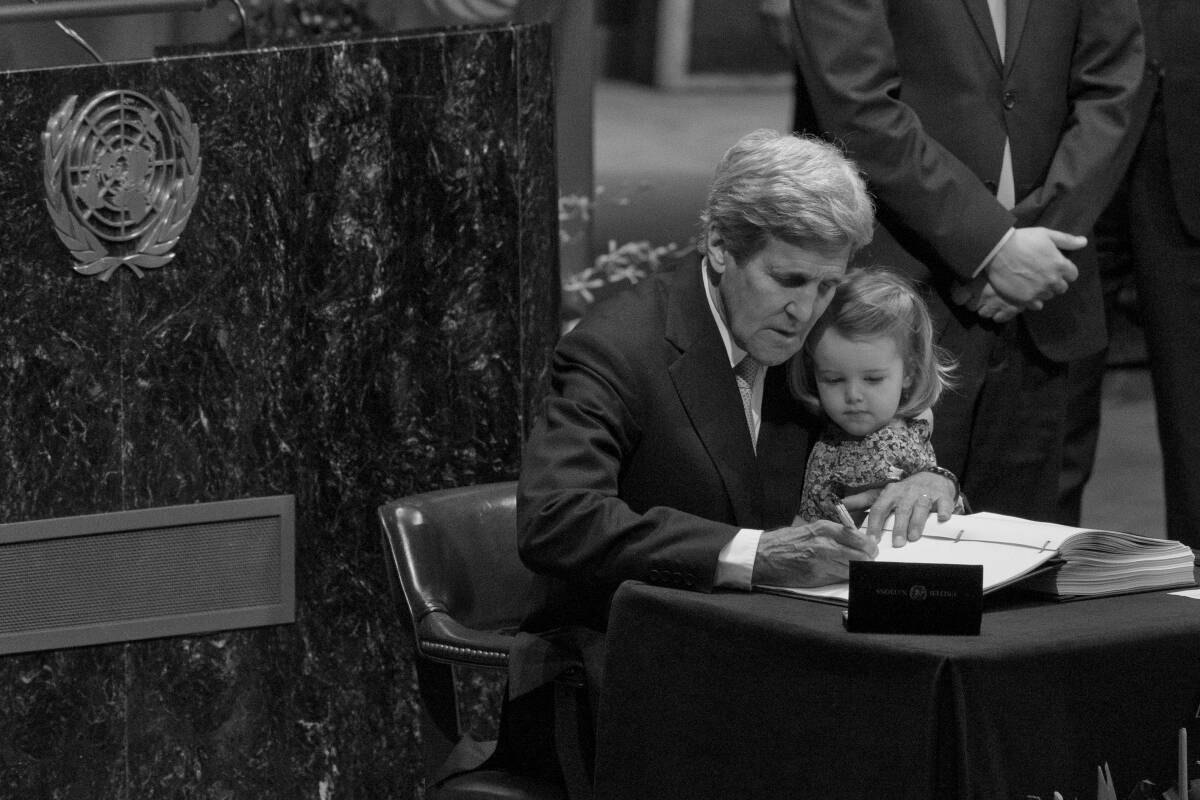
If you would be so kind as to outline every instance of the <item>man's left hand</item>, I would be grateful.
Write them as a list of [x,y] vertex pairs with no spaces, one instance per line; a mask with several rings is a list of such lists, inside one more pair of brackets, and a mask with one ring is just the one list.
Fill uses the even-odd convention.
[[992,320],[997,323],[1003,323],[1015,318],[1021,312],[1020,308],[1004,300],[990,283],[984,285],[980,293],[979,303],[975,309],[976,313],[982,318]]
[[920,538],[930,513],[935,512],[940,522],[947,520],[955,509],[957,487],[951,479],[939,474],[928,472],[917,472],[903,480],[891,483],[880,489],[849,496],[842,501],[850,512],[870,510],[867,519],[867,533],[878,541],[885,532],[884,523],[894,514],[892,529],[893,547],[902,547],[908,541],[915,541]]
[[1015,318],[1023,309],[1005,301],[987,280],[985,275],[980,278],[968,284],[955,284],[951,290],[951,298],[953,302],[977,314],[982,318],[991,320],[997,323],[1003,323]]

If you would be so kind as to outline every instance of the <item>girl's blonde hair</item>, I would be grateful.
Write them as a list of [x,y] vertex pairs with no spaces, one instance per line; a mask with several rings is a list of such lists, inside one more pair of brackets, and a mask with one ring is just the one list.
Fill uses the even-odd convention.
[[934,343],[932,320],[923,298],[905,277],[883,268],[853,269],[839,285],[830,304],[809,333],[800,355],[792,361],[790,376],[793,393],[812,411],[820,413],[820,402],[816,384],[812,352],[824,333],[831,329],[847,339],[857,340],[887,336],[895,341],[910,382],[902,394],[897,417],[912,417],[934,406],[944,390],[952,387],[955,360],[948,352]]

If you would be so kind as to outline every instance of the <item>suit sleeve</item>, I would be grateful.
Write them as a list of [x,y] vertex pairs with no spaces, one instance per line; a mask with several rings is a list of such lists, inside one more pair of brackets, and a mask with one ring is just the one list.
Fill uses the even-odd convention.
[[[627,578],[706,591],[713,587],[719,553],[739,529],[662,505],[635,511],[620,495],[622,471],[642,438],[638,409],[640,402],[636,375],[645,368],[632,366],[619,350],[606,344],[604,339],[578,329],[561,341],[554,357],[550,396],[525,448],[518,490],[518,540],[521,556],[530,569],[581,585],[612,588]],[[679,480],[687,480],[686,466],[680,465]]]
[[915,111],[900,99],[902,79],[887,18],[886,0],[793,0],[797,62],[822,130],[815,131],[844,143],[852,157],[866,174],[880,202],[905,227],[915,232],[961,280],[968,280],[1016,221],[966,165],[925,131]]
[[1134,105],[1144,69],[1144,45],[1140,20],[1135,0],[1085,0],[1072,58],[1070,82],[1070,114],[1044,182],[1013,208],[1022,226],[1037,225],[1086,236],[1112,196],[1129,163],[1133,150],[1122,146],[1133,123]]
[[[1174,195],[1183,227],[1192,237],[1200,240],[1200,137],[1196,136],[1200,128],[1200,49],[1195,45],[1200,34],[1200,3],[1159,3],[1158,26],[1154,31],[1147,30],[1148,53],[1153,52],[1149,45],[1150,38],[1156,36],[1162,61],[1154,66],[1162,68],[1162,108],[1169,109],[1164,120],[1168,163]],[[1144,94],[1153,98],[1152,84],[1145,88]]]

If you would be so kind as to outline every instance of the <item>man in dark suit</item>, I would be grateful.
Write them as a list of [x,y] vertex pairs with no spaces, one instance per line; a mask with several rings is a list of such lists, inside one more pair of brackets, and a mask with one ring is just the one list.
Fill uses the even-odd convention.
[[[794,526],[810,444],[819,425],[790,394],[786,366],[830,301],[852,254],[872,236],[873,208],[860,175],[835,146],[816,140],[759,130],[742,138],[727,153],[718,168],[702,220],[704,261],[660,274],[596,308],[559,342],[552,364],[551,392],[524,451],[518,494],[519,547],[523,560],[536,571],[557,578],[556,594],[543,613],[525,623],[526,631],[561,631],[565,625],[603,632],[613,592],[622,581],[631,579],[701,591],[769,585],[812,586],[846,580],[851,560],[873,558],[886,516],[895,513],[893,540],[916,539],[931,510],[948,517],[957,498],[955,480],[933,465],[885,488],[845,499],[852,511],[870,509],[867,535],[825,520]],[[538,754],[552,752],[543,735],[549,697],[532,694],[505,707],[500,751],[509,762],[553,772],[553,765],[538,764]],[[757,369],[734,372],[745,363]]]
[[[1167,536],[1200,548],[1200,522],[1194,512],[1200,505],[1200,419],[1192,410],[1200,390],[1195,355],[1200,349],[1200,329],[1194,310],[1200,303],[1200,118],[1200,52],[1194,44],[1200,37],[1200,4],[1186,0],[1139,0],[1146,46],[1146,66],[1134,105],[1133,120],[1125,140],[1127,153],[1117,159],[1114,170],[1134,156],[1124,184],[1102,218],[1108,236],[1100,244],[1102,262],[1114,283],[1132,272],[1137,290],[1139,319],[1144,328],[1155,399],[1164,475]],[[1070,365],[1072,402],[1066,456],[1061,482],[1059,523],[1079,525],[1084,488],[1092,473],[1100,429],[1100,395],[1106,363],[1105,352]]]
[[1140,0],[1147,43],[1147,70],[1139,95],[1138,110],[1146,125],[1128,177],[1129,234],[1139,305],[1146,335],[1163,459],[1168,537],[1200,549],[1200,415],[1195,412],[1200,389],[1200,321],[1196,315],[1200,304],[1200,47],[1200,4],[1193,0]]
[[[792,528],[812,432],[818,424],[788,391],[787,365],[830,300],[851,255],[872,235],[872,207],[860,177],[834,146],[763,130],[742,138],[727,154],[719,168],[703,220],[703,263],[660,275],[595,310],[559,342],[554,358],[551,394],[524,452],[518,499],[520,555],[534,570],[565,579],[574,596],[554,611],[569,607],[574,621],[604,629],[611,592],[627,578],[706,591],[720,584],[748,588],[754,583],[818,585],[846,579],[848,561],[874,556],[873,540],[824,520]],[[953,482],[931,471],[885,489],[881,498],[848,498],[848,508],[864,510],[873,501],[870,532],[879,535],[886,514],[897,511],[901,540],[910,523],[916,539],[931,508],[950,513],[955,498]],[[721,555],[742,529],[756,532],[741,570],[725,580]],[[746,411],[734,369],[747,355],[761,367],[746,383],[752,409]]]
[[1143,61],[1140,27],[1131,0],[792,0],[797,58],[803,80],[796,116],[807,130],[839,140],[864,170],[879,204],[880,232],[859,259],[895,267],[924,283],[940,330],[939,343],[959,359],[959,386],[935,408],[934,446],[939,462],[957,473],[972,508],[1046,519],[1055,514],[1066,402],[1066,364],[1102,349],[1106,334],[1095,254],[1086,237],[1120,177],[1115,165]]

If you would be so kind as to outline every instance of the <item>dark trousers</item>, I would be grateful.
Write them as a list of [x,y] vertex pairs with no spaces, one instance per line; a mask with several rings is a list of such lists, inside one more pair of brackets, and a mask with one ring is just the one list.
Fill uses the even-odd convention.
[[1048,360],[1037,351],[1020,320],[997,326],[959,308],[941,306],[934,314],[948,320],[938,342],[958,358],[958,387],[946,393],[935,408],[932,440],[939,463],[959,475],[962,490],[972,511],[988,511],[1037,519],[1051,519],[1057,506],[1067,391],[1066,366]]
[[1059,498],[1056,510],[1047,520],[1075,527],[1081,524],[1083,494],[1093,470],[1099,438],[1103,381],[1107,360],[1107,349],[1089,358],[1073,362],[1068,367],[1068,400],[1065,424],[1062,467],[1059,477]]
[[[1155,107],[1124,185],[1098,226],[1103,269],[1111,273],[1105,281],[1109,287],[1124,269],[1133,272],[1151,372],[1163,465],[1166,514],[1166,536],[1200,548],[1200,524],[1194,512],[1200,507],[1200,417],[1194,412],[1200,380],[1200,242],[1185,231],[1174,199],[1163,128],[1161,106]],[[1083,490],[1093,468],[1100,423],[1100,396],[1105,365],[1102,357],[1074,363],[1070,365],[1070,401],[1063,469],[1060,476],[1060,501],[1055,521],[1078,526]],[[1105,296],[1111,314],[1111,297]]]
[[1168,164],[1160,107],[1152,115],[1129,177],[1129,219],[1138,299],[1145,328],[1163,460],[1167,537],[1200,548],[1200,415],[1197,399],[1200,394],[1200,241],[1185,232],[1175,202]]
[[[1065,423],[1062,469],[1059,478],[1059,502],[1055,515],[1048,520],[1076,527],[1081,524],[1082,498],[1093,471],[1100,431],[1103,382],[1108,363],[1108,349],[1089,357],[1073,362],[1068,367],[1068,399]],[[1131,280],[1133,260],[1130,245],[1127,185],[1123,183],[1115,198],[1095,225],[1094,235],[1096,240],[1105,311],[1110,337],[1113,333],[1113,324],[1124,311],[1124,294]]]

